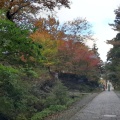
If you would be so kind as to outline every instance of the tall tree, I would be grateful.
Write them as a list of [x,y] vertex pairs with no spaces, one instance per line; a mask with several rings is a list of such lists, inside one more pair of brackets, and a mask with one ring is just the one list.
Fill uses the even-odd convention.
[[5,9],[6,11],[6,16],[9,20],[13,21],[14,19],[18,19],[22,20],[21,19],[26,17],[31,14],[36,14],[41,10],[45,11],[45,10],[49,11],[53,11],[56,7],[61,8],[63,6],[68,7],[69,9],[70,1],[68,0],[1,0],[0,3],[0,8]]
[[49,38],[55,40],[64,39],[65,38],[65,34],[64,31],[61,30],[61,27],[59,21],[54,18],[55,17],[49,16],[47,17],[49,18],[41,18],[35,21],[34,25],[36,28],[37,32],[39,32],[39,33],[44,31],[45,32],[49,34]]
[[90,39],[88,40],[92,39],[92,34],[91,27],[92,27],[90,23],[85,19],[81,18],[77,18],[71,21],[65,22],[62,27],[62,29],[65,33],[66,35],[67,33],[67,38],[65,39],[70,40],[74,40],[76,42],[80,41],[81,42],[82,42],[87,39],[87,40]]
[[59,46],[58,52],[58,56],[59,60],[60,60],[58,65],[58,69],[63,72],[63,71],[67,73],[72,73],[80,75],[84,75],[93,80],[94,77],[93,76],[99,75],[99,69],[100,61],[99,57],[96,56],[92,50],[88,50],[90,49],[82,43],[78,42],[75,42],[71,40],[67,41],[63,41],[62,45]]
[[58,41],[56,40],[62,39],[64,35],[64,33],[58,28],[60,28],[59,21],[58,21],[54,18],[49,16],[48,18],[41,18],[35,22],[36,31],[30,35],[30,36],[34,42],[41,44],[43,47],[43,49],[41,49],[41,53],[44,57],[43,61],[41,61],[44,65],[50,68],[52,66],[57,63],[57,58],[55,57],[57,53],[57,51],[58,47],[57,49]]
[[114,24],[110,24],[108,25],[113,26],[113,29],[119,32],[120,32],[120,5],[114,12],[116,16],[114,22]]
[[111,48],[107,55],[107,58],[108,62],[106,66],[106,68],[107,68],[110,79],[112,80],[115,85],[115,86],[119,86],[120,84],[120,78],[119,80],[120,76],[119,77],[120,73],[120,7],[117,7],[119,8],[115,10],[115,14],[116,16],[114,22],[114,24],[110,24],[110,26],[113,26],[113,29],[118,32],[116,36],[116,37],[111,40],[108,40],[107,43],[113,45],[113,48]]

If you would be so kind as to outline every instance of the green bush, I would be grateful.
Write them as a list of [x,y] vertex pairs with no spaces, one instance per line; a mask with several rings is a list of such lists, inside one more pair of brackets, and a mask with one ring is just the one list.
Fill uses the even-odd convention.
[[89,86],[91,85],[81,84],[81,86],[80,84],[78,88],[80,92],[91,92],[96,88]]
[[[0,113],[1,113],[5,116],[7,116],[12,117],[13,116],[14,104],[13,103],[14,101],[8,97],[0,96]],[[1,118],[0,117],[0,119],[1,119]]]
[[31,119],[32,120],[43,120],[43,118],[44,118],[50,114],[53,113],[48,109],[46,109],[41,112],[36,113]]
[[37,78],[38,76],[36,72],[32,70],[28,70],[30,71],[27,71],[27,76],[33,77]]
[[45,104],[48,108],[50,105],[66,105],[69,100],[68,91],[66,87],[59,81],[57,81],[51,92],[47,98],[46,99]]
[[1,92],[0,97],[0,113],[5,114],[3,115],[8,115],[12,116],[14,112],[12,111],[16,108],[15,107],[14,101],[18,99],[19,97],[20,99],[20,91],[18,90],[19,88],[16,78],[17,78],[17,73],[19,72],[11,67],[6,67],[2,65],[0,65],[0,89]]
[[16,119],[17,120],[27,120],[27,119],[24,114],[19,114]]
[[38,78],[38,75],[32,68],[26,67],[22,69],[22,73],[23,71],[27,76],[28,77],[34,78]]
[[69,99],[66,105],[68,108],[71,104],[72,106],[72,102],[73,103],[77,100],[75,99]]
[[[30,93],[29,94],[29,89],[28,85],[24,81],[20,80],[19,75],[19,71],[16,69],[9,66],[10,67],[8,67],[1,65],[0,66],[0,77],[1,75],[0,80],[0,113],[3,114],[5,115],[3,116],[8,116],[10,118],[15,119],[13,118],[17,119],[20,118],[20,116],[19,114],[21,114],[21,115],[24,114],[23,117],[21,116],[22,119],[21,120],[24,118],[25,114],[31,114],[28,112],[34,112],[34,107],[33,109],[32,104],[36,101],[34,96]],[[18,114],[19,116],[18,118]]]
[[0,77],[1,75],[0,80],[1,89],[5,96],[6,95],[10,97],[14,97],[12,96],[17,97],[18,97],[19,94],[23,94],[19,91],[20,88],[21,90],[21,88],[18,83],[18,71],[17,70],[12,68],[13,67],[8,67],[1,65],[0,66]]
[[67,108],[66,106],[69,100],[68,91],[66,87],[59,81],[58,80],[55,84],[55,85],[50,93],[49,95],[48,93],[48,97],[44,100],[44,107],[47,108],[43,110],[43,111],[35,113],[31,119],[32,120],[43,120],[43,118],[44,118],[51,114],[64,110]]
[[49,110],[56,112],[58,112],[66,109],[66,106],[64,105],[51,105],[49,108]]
[[66,109],[66,107],[61,105],[51,105],[50,107],[45,109],[42,111],[35,114],[31,119],[32,120],[42,120],[49,115],[54,113],[57,112],[61,111],[65,109]]

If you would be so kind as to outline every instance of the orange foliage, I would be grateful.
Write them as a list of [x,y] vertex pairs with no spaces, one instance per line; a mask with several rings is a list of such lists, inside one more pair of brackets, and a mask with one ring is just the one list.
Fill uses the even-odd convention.
[[20,61],[26,62],[27,62],[27,61],[24,56],[23,54],[20,58],[22,60]]
[[100,62],[99,58],[94,54],[94,52],[89,50],[89,48],[82,43],[78,42],[74,42],[71,40],[67,41],[61,41],[62,45],[63,46],[59,46],[58,55],[59,60],[60,58],[60,66],[59,64],[60,69],[65,71],[68,72],[72,72],[76,74],[81,74],[89,72],[94,69],[96,69],[96,68]]
[[47,31],[43,31],[39,32],[41,31],[36,31],[36,32],[30,35],[30,38],[35,42],[36,42],[40,43],[41,41],[44,42],[47,40],[51,39],[52,37]]
[[[54,66],[54,68],[60,71],[62,71],[77,74],[81,75],[86,74],[86,75],[91,73],[91,71],[97,71],[98,67],[99,62],[100,64],[100,60],[98,56],[84,44],[81,42],[75,42],[73,38],[73,40],[71,39],[72,40],[68,39],[73,37],[71,37],[63,32],[63,31],[58,29],[59,27],[59,22],[54,19],[56,18],[50,18],[49,16],[48,20],[44,19],[40,19],[39,21],[36,21],[35,26],[37,27],[37,31],[29,36],[35,41],[33,42],[38,42],[42,44],[43,48],[42,53],[42,55],[44,55],[47,61],[44,61],[44,65],[48,66],[46,67]],[[66,39],[66,40],[64,39],[65,37]]]

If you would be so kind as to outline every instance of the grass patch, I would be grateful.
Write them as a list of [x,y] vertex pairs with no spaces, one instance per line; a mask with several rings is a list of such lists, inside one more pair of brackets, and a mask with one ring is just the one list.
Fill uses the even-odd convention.
[[65,107],[67,106],[61,105],[51,105],[50,107],[45,109],[42,111],[35,114],[34,115],[31,119],[32,120],[42,120],[49,115],[53,114],[54,113],[59,112],[67,108]]

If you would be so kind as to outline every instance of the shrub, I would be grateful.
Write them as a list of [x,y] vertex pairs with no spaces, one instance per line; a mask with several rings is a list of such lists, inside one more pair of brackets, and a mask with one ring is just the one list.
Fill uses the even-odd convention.
[[32,120],[43,120],[43,118],[44,118],[50,114],[52,112],[48,109],[46,109],[41,112],[36,113],[31,119]]
[[28,67],[24,68],[21,70],[25,73],[26,73],[27,76],[33,78],[38,78],[38,74],[31,68]]
[[45,105],[49,107],[51,105],[66,105],[69,99],[68,92],[67,88],[59,81],[57,81],[51,92],[47,98],[46,97]]
[[62,110],[66,109],[66,107],[61,105],[51,105],[50,107],[45,109],[42,111],[35,114],[31,119],[32,120],[43,120],[43,118],[47,117],[47,116],[56,112],[62,111]]
[[[9,66],[10,67],[8,67],[1,65],[0,66],[0,93],[1,91],[0,96],[0,113],[4,115],[4,116],[8,116],[10,118],[15,119],[13,118],[17,119],[20,118],[20,117],[21,115],[21,119],[21,120],[23,119],[24,120],[25,118],[25,114],[31,114],[28,112],[32,111],[33,113],[34,109],[32,106],[33,102],[34,104],[35,98],[32,94],[29,93],[29,88],[27,84],[23,81],[19,79],[19,71],[16,69]],[[20,115],[18,114],[22,114]]]
[[17,76],[18,72],[17,70],[12,68],[13,67],[8,67],[1,65],[0,66],[0,91],[1,91],[0,98],[0,112],[6,115],[8,115],[12,116],[14,112],[12,111],[14,111],[16,102],[14,101],[18,101],[16,100],[20,99],[21,94],[22,96],[22,90],[21,92],[20,87],[17,80],[18,76],[18,74]]
[[16,119],[17,120],[27,120],[27,118],[23,115],[25,114],[19,114]]
[[58,112],[66,109],[66,106],[64,105],[51,105],[49,108],[49,110],[56,112]]

